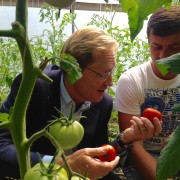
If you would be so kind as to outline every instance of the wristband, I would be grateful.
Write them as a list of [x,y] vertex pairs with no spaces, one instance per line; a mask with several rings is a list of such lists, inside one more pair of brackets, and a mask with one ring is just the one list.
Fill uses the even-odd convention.
[[123,151],[130,148],[133,144],[133,142],[132,142],[125,144],[122,139],[122,138],[124,131],[123,131],[120,133],[119,134],[116,139],[117,141],[117,142],[122,149],[122,151]]

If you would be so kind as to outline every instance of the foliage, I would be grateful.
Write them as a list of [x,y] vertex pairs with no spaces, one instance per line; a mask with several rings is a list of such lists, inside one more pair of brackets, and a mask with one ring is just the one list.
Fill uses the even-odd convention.
[[179,172],[180,168],[180,154],[179,156],[180,148],[180,125],[178,125],[178,126],[173,134],[173,135],[172,139],[168,139],[166,146],[163,149],[159,158],[157,162],[157,172],[156,179],[159,180],[164,180],[170,178],[174,176]]
[[157,65],[159,68],[162,74],[165,75],[169,72],[172,72],[176,74],[180,74],[180,67],[179,69],[180,65],[179,67],[180,64],[178,60],[180,60],[180,53],[176,54],[175,54],[169,57],[161,59],[162,60],[158,62]]
[[[148,60],[149,56],[148,44],[147,39],[143,40],[136,37],[132,43],[130,37],[130,32],[128,28],[121,29],[117,26],[113,26],[114,18],[117,14],[113,12],[106,8],[106,12],[102,15],[96,13],[91,16],[90,22],[85,25],[94,25],[108,31],[107,32],[116,39],[120,46],[117,55],[117,67],[113,77],[114,86],[108,89],[108,93],[114,98],[116,86],[119,76],[128,69],[141,63]],[[58,13],[58,9],[50,6],[44,3],[39,12],[40,18],[40,22],[48,24],[50,28],[43,31],[42,35],[38,36],[34,36],[30,39],[31,47],[33,52],[35,63],[39,64],[44,58],[49,57],[54,57],[51,63],[59,64],[59,60],[60,52],[62,48],[64,40],[67,38],[67,34],[65,32],[65,28],[69,25],[74,25],[76,29],[78,29],[77,25],[74,23],[76,18],[76,13],[65,13],[59,20]],[[0,77],[2,77],[0,83],[1,87],[5,86],[1,90],[1,98],[0,105],[2,101],[7,95],[9,91],[9,88],[15,76],[22,70],[21,67],[20,54],[17,46],[14,40],[9,38],[8,41],[4,41],[2,38],[1,47],[7,46],[7,48],[1,48],[0,52],[1,58],[2,56],[1,64],[4,64],[0,68],[1,72]],[[112,113],[113,118],[116,118],[116,113]],[[10,66],[11,71],[7,71]],[[6,69],[6,74],[2,75]],[[13,48],[13,53],[11,52]],[[10,60],[14,59],[15,61]],[[15,54],[17,54],[15,58]]]
[[[129,18],[129,23],[131,35],[131,40],[133,41],[134,39],[140,31],[142,29],[144,20],[148,18],[148,15],[152,13],[158,8],[164,5],[168,8],[171,6],[172,0],[163,0],[159,1],[155,0],[148,1],[150,0],[128,0],[130,1],[123,0],[119,0],[119,1],[121,4],[123,11],[127,13]],[[144,8],[147,7],[149,8]]]
[[67,24],[72,24],[72,19],[76,18],[74,17],[76,16],[70,13],[66,13],[61,17],[61,21],[60,22],[59,15],[59,11],[55,8],[45,3],[44,3],[40,10],[39,15],[40,13],[40,22],[44,22],[44,23],[49,25],[50,28],[43,31],[42,35],[32,37],[31,41],[32,43],[32,47],[35,53],[35,57],[39,60],[45,57],[49,57],[54,58],[52,62],[54,64],[58,62],[55,62],[56,58],[56,57],[60,57],[60,51],[62,48],[64,41],[67,37],[66,33],[64,33],[66,25],[67,26],[69,25]]
[[21,59],[19,51],[14,39],[10,38],[0,38],[0,77],[0,105],[1,105],[3,98],[4,100],[8,93],[13,80],[17,73],[21,71],[21,63],[20,59]]
[[[48,24],[51,29],[45,29],[42,34],[41,36],[36,35],[34,36],[29,40],[31,44],[31,48],[33,52],[34,60],[35,64],[40,64],[43,59],[50,57],[54,57],[51,63],[55,63],[59,64],[60,51],[63,45],[64,40],[68,37],[67,36],[64,32],[65,27],[69,25],[67,24],[72,24],[72,20],[76,16],[70,13],[66,13],[61,17],[61,21],[58,20],[58,12],[57,8],[51,7],[48,5],[44,3],[40,10],[39,15],[40,13],[40,22],[43,22]],[[11,38],[6,37],[2,37],[1,39],[0,37],[0,47],[1,45],[0,54],[0,104],[1,106],[2,102],[6,97],[10,90],[10,87],[14,78],[18,73],[22,72],[22,68],[21,66],[22,62],[19,60],[22,58],[15,40]]]
[[[157,166],[156,179],[159,180],[163,180],[175,176],[180,169],[180,153],[179,155],[180,149],[180,143],[179,145],[180,139],[180,125],[179,123],[175,131],[172,136],[172,138],[168,139],[168,140],[165,146],[161,152],[161,154],[157,162]],[[177,54],[176,54],[166,58],[164,58],[158,61],[157,64],[162,74],[166,75],[168,72],[172,72],[176,74],[180,74],[180,53],[179,53]],[[180,104],[175,104],[173,108],[172,107],[172,111],[176,112],[180,112]]]
[[[35,59],[35,56],[33,52],[33,49],[27,35],[27,20],[28,12],[27,14],[28,4],[28,0],[16,0],[16,13],[15,22],[12,23],[12,29],[8,30],[0,30],[0,36],[6,37],[10,37],[15,39],[20,52],[21,57],[22,69],[23,73],[21,85],[18,92],[14,105],[8,117],[1,114],[3,119],[7,120],[0,123],[1,128],[6,128],[10,129],[11,134],[16,150],[18,158],[21,176],[22,180],[26,172],[31,168],[30,159],[30,147],[34,141],[42,136],[46,137],[55,145],[63,160],[68,170],[68,174],[70,174],[70,177],[74,175],[80,177],[84,178],[77,173],[73,172],[68,165],[64,154],[61,148],[58,144],[56,140],[51,136],[47,130],[50,125],[49,125],[40,131],[34,134],[27,140],[26,134],[25,121],[25,116],[26,112],[33,89],[37,78],[41,78],[45,80],[50,83],[51,81],[42,71],[46,65],[49,58],[44,57],[44,58],[38,67],[35,62],[40,59]],[[170,0],[161,0],[151,1],[154,3],[150,3],[146,0],[139,0],[124,1],[120,1],[123,8],[128,13],[129,17],[129,21],[131,36],[131,40],[134,39],[142,27],[142,23],[148,14],[164,4],[169,4]],[[53,56],[51,58],[55,59],[56,55],[55,42],[52,42],[57,39],[50,34],[50,44],[52,48],[53,52]],[[149,5],[142,6],[142,3],[148,3]],[[64,28],[60,27],[60,31]],[[61,32],[58,34],[62,35]],[[56,33],[54,31],[53,35]]]

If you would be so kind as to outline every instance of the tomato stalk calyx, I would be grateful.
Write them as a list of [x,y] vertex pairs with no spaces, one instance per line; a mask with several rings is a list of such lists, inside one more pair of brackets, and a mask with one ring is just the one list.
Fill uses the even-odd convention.
[[69,115],[69,117],[64,116],[64,114],[56,108],[55,108],[58,113],[59,113],[60,117],[52,116],[56,119],[54,121],[53,119],[53,124],[57,122],[59,123],[59,122],[64,126],[68,126],[73,124],[74,122],[75,121],[76,121],[81,118],[85,118],[85,116],[77,116],[73,118],[73,108],[72,106],[71,111]]
[[56,109],[57,111],[61,116],[60,118],[58,117],[54,117],[57,118],[48,125],[49,131],[50,134],[54,137],[55,141],[57,141],[59,145],[63,150],[69,150],[77,146],[81,141],[84,135],[84,129],[80,122],[78,122],[78,118],[80,118],[84,116],[80,116],[74,117],[72,114],[72,109],[68,118],[63,115],[60,111]]
[[45,165],[42,160],[39,154],[39,159],[40,167],[35,170],[38,171],[44,176],[51,177],[55,177],[57,174],[63,167],[60,166],[56,168],[56,166],[55,168],[56,164],[55,160],[58,153],[58,152],[57,150],[53,157],[51,161],[48,165],[48,166]]

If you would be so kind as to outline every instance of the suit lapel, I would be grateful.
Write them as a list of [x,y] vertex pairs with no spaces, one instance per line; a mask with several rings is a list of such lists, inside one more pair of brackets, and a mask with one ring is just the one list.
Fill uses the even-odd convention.
[[84,146],[85,143],[86,147],[90,146],[92,143],[94,139],[93,140],[93,136],[95,133],[96,128],[99,115],[99,111],[92,106],[91,105],[90,109],[89,109],[82,113],[82,116],[88,117],[86,118],[81,118],[80,123],[83,125],[85,134],[84,135],[83,139],[80,144],[80,146]]
[[53,82],[50,86],[50,90],[49,103],[49,108],[50,114],[52,114],[56,116],[58,116],[59,115],[55,109],[55,107],[60,110],[60,80],[61,75],[60,71],[56,71],[52,74],[51,74],[50,78],[54,81]]

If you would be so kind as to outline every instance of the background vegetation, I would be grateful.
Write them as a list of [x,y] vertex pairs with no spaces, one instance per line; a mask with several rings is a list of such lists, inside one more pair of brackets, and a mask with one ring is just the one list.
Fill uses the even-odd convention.
[[[33,141],[46,133],[47,138],[48,138],[54,142],[54,139],[50,136],[48,136],[48,132],[44,129],[38,134],[33,135],[28,141],[24,142],[26,135],[24,129],[25,125],[24,120],[26,110],[36,79],[39,77],[43,78],[50,82],[42,73],[41,70],[42,66],[38,68],[34,65],[34,59],[36,63],[41,62],[45,58],[59,57],[59,53],[63,44],[64,38],[64,28],[66,24],[71,23],[73,18],[76,18],[76,14],[67,14],[67,16],[63,16],[62,21],[59,26],[59,30],[53,23],[58,17],[57,11],[51,11],[48,7],[42,8],[41,15],[41,21],[46,21],[52,27],[52,31],[45,30],[42,35],[33,37],[30,41],[32,44],[32,50],[35,52],[32,54],[29,41],[25,33],[27,28],[26,25],[26,11],[27,1],[21,0],[17,0],[16,13],[17,14],[16,18],[17,22],[13,23],[13,30],[1,30],[1,36],[12,37],[16,39],[21,53],[21,57],[19,55],[13,40],[5,39],[1,39],[3,52],[0,52],[2,54],[1,59],[1,65],[6,65],[1,67],[2,69],[0,78],[2,90],[1,97],[2,101],[9,91],[9,88],[15,75],[21,71],[20,67],[17,60],[21,58],[23,61],[23,80],[11,114],[1,114],[1,121],[3,121],[0,125],[2,127],[10,129],[17,152],[22,176],[23,178],[25,173],[30,167],[30,158],[25,158],[29,156],[29,148]],[[148,59],[149,55],[147,48],[147,42],[141,42],[143,41],[135,38],[138,30],[141,29],[142,21],[157,8],[163,5],[164,2],[169,7],[171,1],[169,0],[163,2],[158,0],[146,1],[138,1],[139,4],[137,4],[139,8],[135,9],[128,9],[133,6],[130,1],[122,1],[122,6],[125,12],[129,13],[131,21],[130,20],[131,27],[130,25],[131,35],[127,29],[120,30],[116,27],[112,27],[113,18],[109,19],[105,16],[101,17],[97,15],[93,15],[92,20],[89,24],[94,24],[106,30],[121,44],[117,56],[118,65],[117,66],[117,71],[114,76],[114,81],[116,85],[119,76],[127,69],[145,61]],[[114,91],[116,88],[115,86],[107,91],[114,97]],[[162,157],[162,162],[167,162],[167,159],[170,159],[170,155]],[[174,72],[179,73],[179,67],[174,65]],[[151,8],[144,8],[144,3],[148,2]],[[160,171],[159,177],[168,169],[168,165],[167,168]],[[134,20],[141,20],[140,23],[133,24]],[[169,146],[171,150],[176,147],[172,145]],[[175,60],[179,62],[179,56],[177,56]],[[42,39],[43,36],[48,38],[46,40]],[[24,7],[25,11],[21,11],[22,7]],[[167,177],[171,177],[172,171]],[[134,29],[134,25],[136,25],[135,32]],[[177,137],[180,137],[178,133],[177,131]],[[32,69],[33,73],[29,73]],[[58,145],[56,149],[60,149]],[[114,12],[107,12],[108,13],[116,13]],[[59,63],[54,60],[54,63]],[[130,42],[134,39],[133,43]],[[178,106],[178,112],[180,107]],[[179,138],[177,138],[177,139],[179,143]],[[173,156],[173,159],[177,156]],[[177,166],[178,171],[179,166]]]
[[[108,89],[108,93],[114,98],[116,87],[117,82],[119,77],[122,73],[128,69],[141,63],[148,60],[149,56],[148,44],[146,38],[143,40],[136,37],[133,43],[130,38],[130,33],[128,28],[121,29],[117,26],[113,26],[114,19],[116,12],[113,12],[107,9],[105,15],[93,14],[90,21],[85,25],[94,25],[108,31],[109,34],[116,39],[119,44],[119,50],[117,54],[117,67],[115,73],[113,77],[114,85]],[[74,23],[76,18],[76,14],[66,13],[61,17],[60,24],[55,25],[58,19],[58,9],[50,6],[44,3],[39,13],[40,15],[40,21],[46,23],[51,27],[50,30],[45,29],[41,36],[33,36],[30,40],[31,45],[35,58],[36,64],[41,62],[42,59],[46,57],[59,57],[60,52],[64,42],[66,40],[67,36],[65,32],[65,27],[69,24]],[[18,47],[15,40],[11,38],[0,38],[0,47],[2,47],[0,50],[0,98],[0,106],[10,90],[10,87],[14,78],[17,74],[21,72],[22,68],[20,58],[21,58]],[[109,124],[109,135],[110,141],[114,139],[118,133],[119,129],[117,121],[117,113],[113,109],[111,120]],[[78,29],[77,25],[73,24],[76,30]],[[60,64],[58,62],[52,61],[52,63]]]
[[[148,60],[149,56],[148,44],[146,38],[143,40],[136,37],[133,43],[130,38],[130,33],[128,28],[121,29],[117,26],[113,26],[114,19],[116,12],[113,12],[107,9],[105,15],[93,14],[90,21],[85,25],[94,25],[108,31],[109,34],[116,39],[119,44],[119,50],[117,54],[117,67],[115,73],[113,77],[114,85],[108,89],[108,93],[114,98],[116,87],[117,82],[119,77],[122,73],[128,69],[141,63]],[[55,25],[58,19],[58,9],[50,6],[44,3],[39,13],[40,15],[40,21],[46,23],[51,27],[50,30],[45,29],[41,36],[33,36],[30,40],[35,58],[36,64],[41,62],[42,59],[46,57],[59,57],[60,52],[64,42],[66,40],[67,36],[65,32],[65,27],[69,24],[74,23],[76,18],[76,14],[66,13],[62,16],[60,20],[60,24]],[[11,38],[0,38],[0,46],[2,47],[0,50],[0,88],[0,106],[10,90],[10,87],[14,78],[17,74],[21,72],[21,63],[20,59],[21,57],[15,40]],[[112,118],[109,124],[109,134],[110,142],[116,136],[119,130],[117,119],[117,114],[113,109],[112,114]],[[73,24],[76,30],[78,29],[77,25]],[[53,61],[52,63],[60,64],[57,62]]]
[[[129,28],[121,29],[117,26],[113,26],[113,22],[116,12],[112,12],[108,8],[105,15],[93,14],[90,21],[85,25],[94,25],[108,31],[119,43],[119,50],[117,54],[117,66],[116,71],[114,75],[114,86],[108,89],[108,93],[114,97],[117,82],[119,77],[122,73],[128,69],[141,63],[148,60],[149,56],[148,44],[146,39],[144,40],[137,38],[131,43]],[[61,17],[60,24],[55,25],[58,18],[58,9],[48,6],[50,5],[44,4],[41,8],[39,13],[40,15],[40,21],[49,24],[50,30],[45,29],[41,35],[37,36],[33,36],[30,40],[35,58],[34,58],[37,63],[40,63],[43,58],[48,57],[59,57],[60,52],[64,42],[68,36],[65,32],[65,27],[69,24],[75,23],[72,19],[76,19],[76,14],[66,13]],[[0,105],[7,95],[10,89],[11,84],[15,76],[22,71],[20,58],[21,58],[15,39],[1,37],[0,40],[0,88]],[[76,30],[78,29],[77,25],[73,24]],[[51,62],[57,64],[60,62]]]

